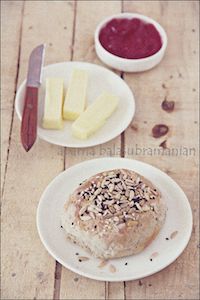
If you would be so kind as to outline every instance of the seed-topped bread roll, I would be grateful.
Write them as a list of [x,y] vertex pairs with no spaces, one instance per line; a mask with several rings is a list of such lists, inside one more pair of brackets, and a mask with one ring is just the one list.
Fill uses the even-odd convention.
[[150,181],[132,171],[124,169],[118,169],[100,173],[93,176],[83,183],[75,190],[66,203],[62,217],[62,225],[66,232],[68,238],[77,243],[84,248],[89,250],[94,256],[106,259],[126,256],[138,253],[150,244],[154,240],[161,228],[164,222],[166,213],[166,206],[159,192]]

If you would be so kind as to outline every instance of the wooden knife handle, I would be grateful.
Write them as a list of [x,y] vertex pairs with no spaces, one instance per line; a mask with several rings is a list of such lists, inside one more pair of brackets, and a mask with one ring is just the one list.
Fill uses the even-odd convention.
[[25,99],[24,103],[24,107],[21,126],[21,141],[24,148],[27,152],[28,152],[34,143],[36,139],[37,135],[37,121],[38,101],[38,88],[36,87],[28,87],[27,85],[26,90]]

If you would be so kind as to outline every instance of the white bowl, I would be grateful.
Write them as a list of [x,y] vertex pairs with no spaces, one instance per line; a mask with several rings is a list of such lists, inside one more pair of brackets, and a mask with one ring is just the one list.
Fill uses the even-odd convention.
[[[96,52],[99,58],[106,64],[111,67],[121,71],[130,72],[139,72],[148,70],[152,68],[158,64],[162,59],[164,55],[167,45],[167,36],[165,31],[161,25],[154,20],[146,16],[140,14],[132,13],[122,13],[113,15],[103,20],[97,27],[95,33],[95,46]],[[130,19],[134,18],[138,18],[146,22],[153,24],[159,33],[161,37],[162,41],[162,46],[159,51],[152,55],[148,57],[140,59],[130,59],[122,58],[111,53],[106,50],[101,44],[99,40],[99,34],[101,30],[108,22],[115,18],[126,18]]]

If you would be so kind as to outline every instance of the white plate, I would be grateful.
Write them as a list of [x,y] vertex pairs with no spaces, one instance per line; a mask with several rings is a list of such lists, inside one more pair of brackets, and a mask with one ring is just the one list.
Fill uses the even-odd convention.
[[[181,254],[189,241],[192,229],[192,212],[187,197],[178,185],[166,174],[155,167],[139,161],[121,158],[101,158],[83,162],[72,167],[63,172],[54,179],[45,190],[40,200],[37,212],[37,226],[40,237],[45,247],[52,256],[65,267],[79,274],[93,279],[105,281],[122,281],[139,279],[157,272],[169,265]],[[98,268],[99,260],[93,257],[81,248],[66,239],[64,231],[60,226],[60,216],[63,210],[63,206],[69,195],[82,181],[95,174],[102,171],[117,168],[125,168],[133,170],[144,176],[155,184],[161,192],[168,206],[166,221],[157,238],[141,253],[133,256],[110,260],[110,263],[114,265],[117,269],[116,273],[109,272],[109,264],[102,269]],[[89,261],[79,262],[75,253],[77,252],[82,256],[90,257]],[[150,255],[157,251],[160,254],[150,262]],[[177,230],[179,232],[174,239],[170,239],[170,235]],[[125,265],[126,261],[129,264]]]
[[[38,136],[42,139],[46,141],[57,145],[69,147],[86,147],[93,146],[104,143],[116,137],[128,127],[135,113],[135,103],[133,94],[127,84],[117,75],[111,71],[103,67],[93,64],[82,62],[64,62],[46,66],[43,68],[42,83],[39,89],[38,123]],[[89,76],[89,80],[87,92],[87,100],[89,104],[95,100],[98,95],[105,91],[107,91],[116,95],[120,98],[119,104],[117,109],[107,121],[103,127],[93,135],[86,140],[81,140],[74,137],[73,138],[71,129],[72,121],[65,121],[64,130],[48,130],[42,128],[41,124],[44,108],[45,84],[45,78],[50,77],[64,77],[65,92],[68,85],[71,72],[75,68],[88,70]],[[18,116],[21,120],[24,103],[25,85],[25,80],[19,88],[16,97],[15,107]]]

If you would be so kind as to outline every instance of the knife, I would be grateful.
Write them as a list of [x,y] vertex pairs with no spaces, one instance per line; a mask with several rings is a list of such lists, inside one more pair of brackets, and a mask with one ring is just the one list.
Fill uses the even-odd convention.
[[24,148],[27,152],[31,149],[36,139],[37,135],[37,125],[38,103],[38,90],[41,83],[41,73],[44,59],[45,47],[43,43],[32,50],[29,60],[26,87],[24,102],[24,106],[22,118],[21,129],[21,141]]

